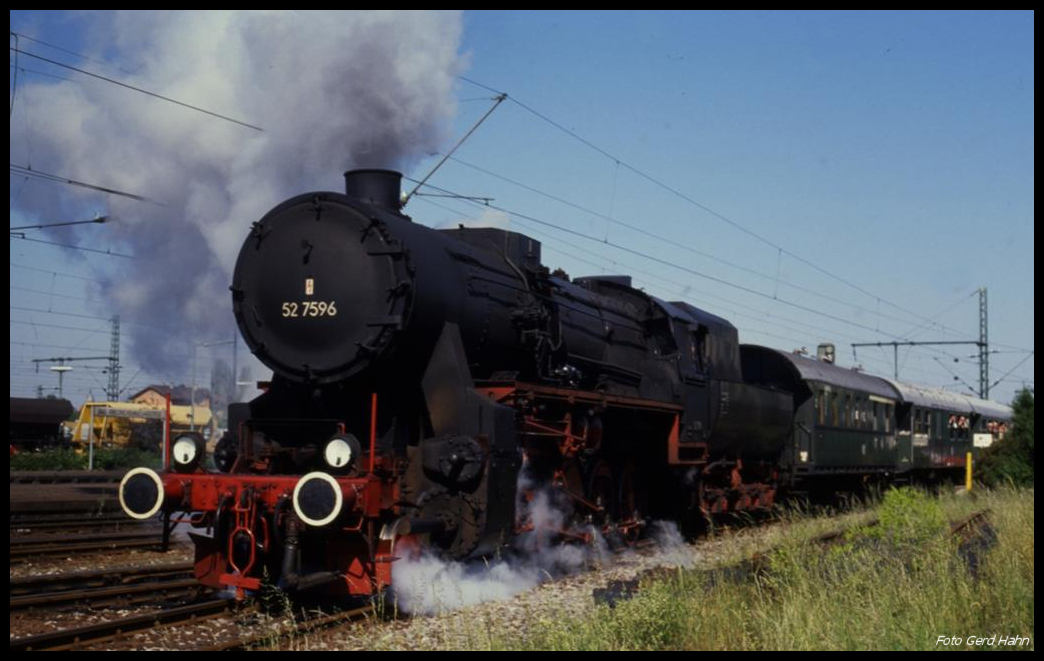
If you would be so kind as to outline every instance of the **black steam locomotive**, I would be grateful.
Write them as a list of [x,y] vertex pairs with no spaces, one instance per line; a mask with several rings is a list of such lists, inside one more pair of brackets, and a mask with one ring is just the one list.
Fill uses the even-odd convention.
[[[569,278],[542,265],[539,242],[518,233],[494,229],[431,230],[400,213],[399,173],[368,169],[346,173],[346,193],[312,192],[286,200],[253,225],[237,261],[231,288],[235,317],[252,352],[275,372],[263,396],[229,408],[230,432],[214,453],[219,472],[204,470],[202,440],[189,434],[173,439],[164,473],[135,468],[120,486],[124,509],[136,519],[182,511],[210,535],[196,534],[197,576],[207,585],[256,590],[265,574],[284,589],[370,594],[391,582],[391,563],[410,547],[461,559],[490,553],[542,524],[528,516],[526,504],[538,490],[551,490],[570,515],[550,536],[588,540],[592,529],[617,540],[634,539],[651,518],[685,519],[712,512],[771,507],[780,490],[804,488],[818,480],[857,480],[927,467],[955,467],[957,449],[929,444],[902,424],[904,396],[886,381],[759,347],[740,347],[734,325],[685,303],[663,301],[632,287],[628,276]],[[1005,415],[1000,407],[978,412],[977,423]]]

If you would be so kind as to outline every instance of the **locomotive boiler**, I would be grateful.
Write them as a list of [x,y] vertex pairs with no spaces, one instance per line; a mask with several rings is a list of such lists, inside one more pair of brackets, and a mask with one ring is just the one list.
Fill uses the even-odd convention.
[[391,582],[391,563],[413,548],[457,559],[491,554],[542,524],[528,515],[527,504],[537,490],[551,490],[567,518],[547,535],[584,541],[596,532],[621,542],[636,538],[650,517],[678,519],[708,511],[768,507],[775,499],[781,460],[793,435],[793,396],[777,388],[744,380],[736,330],[729,322],[684,303],[668,303],[633,287],[625,275],[571,279],[542,265],[539,242],[518,233],[489,228],[432,230],[400,212],[400,174],[377,169],[346,172],[346,193],[312,192],[284,201],[252,225],[236,262],[231,289],[235,319],[251,351],[274,372],[262,396],[229,409],[229,432],[214,451],[218,472],[204,469],[202,441],[188,434],[173,440],[164,472],[134,469],[119,490],[124,508],[135,519],[181,511],[196,528],[196,575],[206,585],[256,591],[265,577],[285,589],[370,594]]

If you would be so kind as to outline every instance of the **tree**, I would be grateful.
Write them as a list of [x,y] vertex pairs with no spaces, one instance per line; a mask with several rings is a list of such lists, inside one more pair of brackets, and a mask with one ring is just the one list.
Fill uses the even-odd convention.
[[1032,486],[1034,481],[1034,390],[1027,388],[1018,392],[1013,403],[1013,425],[1011,431],[1001,440],[993,444],[982,453],[978,467],[979,479],[988,486],[995,486],[1010,483],[1020,486]]

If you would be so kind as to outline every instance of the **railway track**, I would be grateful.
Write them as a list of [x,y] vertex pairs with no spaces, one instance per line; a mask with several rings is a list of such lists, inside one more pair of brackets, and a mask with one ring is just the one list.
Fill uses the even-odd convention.
[[75,528],[82,528],[90,526],[104,526],[109,525],[127,527],[139,524],[130,520],[124,513],[114,514],[103,514],[93,516],[85,513],[76,516],[66,515],[31,515],[21,516],[11,515],[10,520],[10,527],[11,531],[34,530],[47,530]]
[[[311,615],[291,621],[270,620],[263,617],[248,616],[251,624],[244,625],[239,615],[258,610],[255,605],[238,606],[227,600],[213,600],[98,624],[11,640],[11,650],[92,648],[100,644],[112,643],[116,647],[132,644],[141,645],[141,639],[129,644],[129,638],[146,629],[158,629],[234,616],[228,625],[216,622],[207,626],[218,637],[191,649],[206,651],[249,649],[261,646],[278,646],[282,640],[372,617],[374,610],[369,606],[327,615]],[[153,569],[153,576],[114,575],[110,572],[90,572],[12,584],[12,609],[23,607],[16,600],[15,592],[58,591],[65,594],[54,597],[55,601],[41,601],[39,607],[50,608],[57,603],[69,603],[81,599],[72,591],[97,592],[98,604],[105,604],[105,590],[112,590],[115,599],[134,598],[128,594],[118,595],[125,583],[142,595],[153,592],[151,601],[155,601],[155,590],[165,583],[148,584],[156,578],[173,584],[188,573],[192,565],[186,563]],[[988,510],[982,510],[950,524],[950,531],[963,543],[978,540],[989,527]],[[809,540],[812,545],[825,549],[844,541],[846,530],[838,528]],[[646,572],[631,584],[619,586],[615,600],[631,598],[641,582],[654,577],[663,568]],[[743,563],[743,568],[721,580],[743,580],[759,570],[755,556]],[[227,638],[220,637],[230,631],[244,632]],[[86,595],[80,603],[92,603]]]
[[328,615],[322,614],[306,616],[299,620],[295,619],[291,624],[230,638],[208,645],[193,648],[193,651],[218,651],[247,650],[261,645],[278,643],[282,639],[295,637],[344,624],[366,619],[374,615],[374,608],[369,605]]
[[118,497],[118,484],[126,471],[31,471],[10,473],[9,508],[12,524],[20,518],[48,515],[54,517],[68,516],[74,512],[94,517],[104,513],[115,514],[120,512]]
[[94,608],[119,606],[123,607],[156,601],[159,594],[165,598],[184,597],[198,594],[202,588],[194,577],[192,563],[179,563],[160,566],[117,570],[99,570],[10,580],[10,611],[34,608],[61,608],[77,605],[88,605]]
[[140,631],[164,628],[218,618],[242,608],[233,599],[216,599],[208,601],[158,611],[142,615],[127,617],[101,623],[12,639],[10,643],[10,651],[70,650],[123,639]]
[[162,531],[158,529],[138,530],[114,531],[92,534],[86,534],[35,536],[16,536],[10,538],[9,559],[14,560],[21,560],[32,557],[74,554],[102,551],[137,548],[156,548],[162,545]]
[[10,484],[118,484],[127,470],[118,470],[114,471],[10,471]]

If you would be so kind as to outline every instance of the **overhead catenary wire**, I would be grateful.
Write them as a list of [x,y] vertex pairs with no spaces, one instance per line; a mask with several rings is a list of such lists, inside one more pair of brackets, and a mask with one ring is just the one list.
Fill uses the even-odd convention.
[[[881,331],[870,326],[782,298],[775,298],[770,294],[714,276],[680,264],[610,241],[559,225],[555,223],[493,204],[480,204],[464,200],[477,206],[493,209],[511,216],[552,228],[564,233],[610,247],[689,274],[750,294],[773,301],[847,325],[885,335],[898,340],[898,335]],[[428,183],[426,186],[442,193],[457,195],[454,191],[447,190]],[[417,181],[408,177],[403,177],[410,181]]]
[[26,325],[31,326],[55,329],[64,330],[80,331],[84,332],[95,333],[107,330],[108,325],[94,329],[81,327],[68,326],[35,322],[33,321],[9,320],[10,324]]
[[[79,58],[88,61],[105,66],[112,66],[111,64],[74,51],[70,50],[64,48],[25,34],[11,31],[11,35],[15,37],[17,46],[17,39],[24,39],[41,45]],[[117,68],[124,73],[130,74],[134,73],[118,67]]]
[[[565,240],[529,225],[515,216],[512,221],[529,235],[545,238],[545,249],[564,255],[581,263],[601,269],[606,266],[575,255],[577,251],[606,262],[614,268],[621,268],[640,277],[635,278],[636,284],[647,278],[666,284],[656,284],[646,280],[645,283],[664,291],[671,291],[683,295],[695,294],[705,299],[717,300],[720,305],[716,313],[734,317],[741,317],[773,324],[773,328],[782,328],[804,336],[800,339],[781,335],[764,330],[742,329],[745,333],[753,333],[802,345],[808,342],[805,335],[809,330],[823,332],[823,327],[762,310],[695,288],[690,284],[656,274],[610,256],[592,251],[568,242],[569,251],[554,247]],[[911,371],[935,378],[949,378],[949,374],[908,367],[905,371]],[[463,213],[425,197],[426,203],[455,215]],[[829,332],[830,336],[855,338],[833,328]],[[449,199],[471,199],[463,196],[446,195]],[[800,330],[784,324],[787,323],[806,327]],[[881,359],[880,363],[890,366],[892,362]],[[948,353],[932,349],[937,353],[950,357]],[[742,313],[738,309],[745,309],[756,314]],[[875,356],[867,356],[870,360],[879,361]],[[557,227],[551,227],[556,230],[570,232]]]
[[[31,312],[97,320],[111,321],[113,316],[102,316],[47,309],[33,308],[10,305],[8,309],[19,311]],[[178,331],[174,330],[170,326],[157,324],[151,322],[137,321],[121,316],[119,321],[124,324],[129,324],[142,326],[173,335],[178,335]]]
[[412,191],[403,198],[400,207],[405,207],[408,202],[427,181],[479,127],[496,109],[507,98],[507,94],[502,94],[493,99],[494,103],[486,112],[457,142],[417,184]]
[[109,256],[130,259],[138,259],[135,255],[126,254],[107,250],[61,243],[27,237],[23,235],[11,234],[10,238],[60,247]]
[[[513,222],[523,229],[529,235],[543,238],[545,248],[587,265],[604,270],[608,264],[614,268],[624,268],[628,273],[637,274],[636,281],[641,281],[647,278],[662,283],[658,285],[647,280],[644,282],[662,289],[666,287],[683,296],[693,294],[705,299],[718,301],[731,314],[761,321],[771,321],[778,326],[802,334],[812,331],[823,331],[823,327],[792,319],[760,309],[695,288],[691,284],[672,279],[635,266],[606,255],[589,250],[577,245],[569,244],[569,251],[555,247],[562,239],[516,218]],[[428,200],[424,200],[432,205],[454,214],[459,213],[441,204]],[[577,255],[577,251],[596,259],[603,260],[606,264],[598,264]],[[850,337],[837,330],[830,330],[831,336]],[[799,329],[785,326],[778,322],[783,322],[806,327]],[[755,314],[741,313],[737,309],[744,309]],[[456,196],[446,196],[455,199],[462,199]],[[796,338],[786,338],[794,342]],[[546,242],[553,241],[554,245]]]
[[[593,143],[545,114],[526,104],[513,95],[506,98],[514,104],[599,154],[617,163],[629,171],[695,207],[724,222],[743,233],[836,281],[849,287],[875,300],[886,304],[917,319],[926,320],[922,315],[875,294],[841,276],[831,272],[819,265],[799,255],[704,204]],[[458,75],[458,79],[497,94],[507,93],[462,75]],[[941,325],[943,329],[959,332]]]
[[[782,301],[783,303],[830,318],[835,321],[869,330],[895,338],[902,339],[927,327],[933,327],[965,336],[964,332],[950,328],[919,312],[913,311],[887,300],[849,280],[829,272],[825,268],[789,251],[783,246],[765,237],[742,226],[737,222],[704,205],[696,200],[620,159],[607,150],[600,147],[558,122],[512,96],[508,98],[521,108],[595,151],[603,157],[612,161],[615,167],[614,172],[613,193],[615,197],[616,173],[621,165],[647,181],[681,198],[686,202],[728,223],[733,227],[774,248],[777,254],[777,273],[774,279],[777,289],[770,297],[765,293],[728,282],[717,281],[736,288],[753,293],[760,297],[778,300],[778,288],[780,284],[790,284],[781,281],[782,259],[784,254],[847,286],[853,288],[874,300],[877,309],[872,312],[878,320],[876,328],[854,323],[835,315],[803,306],[792,301]],[[600,242],[620,250],[665,264],[664,260],[634,251],[623,245],[610,242],[608,230],[615,220],[612,216],[591,211],[562,199],[508,179],[503,176],[454,158],[456,162],[484,172],[497,178],[549,197],[561,203],[607,219],[607,230]],[[567,233],[594,241],[600,239],[589,235],[543,221],[539,218],[513,212],[493,204],[486,204],[485,207],[519,218],[524,218]],[[881,330],[880,321],[883,316],[905,325],[911,325],[903,336]],[[909,319],[881,313],[881,304],[887,305],[922,321],[913,324]],[[464,76],[458,78],[485,90],[501,95],[506,93]],[[687,270],[694,275],[715,280],[713,276],[696,272],[675,263],[669,265]],[[841,301],[834,298],[834,302],[843,304],[865,312],[871,311],[846,301]],[[665,239],[638,228],[631,229],[660,240]],[[797,287],[817,296],[823,296],[820,292],[807,288]],[[926,348],[930,351],[951,357],[952,355],[942,350]],[[759,274],[752,269],[744,269],[760,277],[769,277],[763,274]],[[672,246],[686,248],[673,241],[669,241]],[[719,261],[716,256],[703,255]],[[733,267],[744,268],[735,264],[728,264]]]
[[10,266],[26,270],[44,273],[56,277],[63,277],[99,283],[105,282],[104,280],[82,275],[56,271],[9,261]]
[[61,298],[84,302],[108,303],[106,300],[84,295],[76,295],[62,294],[55,292],[17,286],[15,285],[9,285],[9,290],[14,291],[36,294],[49,298]]
[[13,47],[9,48],[17,54],[21,54],[107,82],[190,109],[236,124],[261,132],[266,131],[261,127],[214,112],[138,87],[131,85],[73,66]]
[[[614,224],[678,249],[680,249],[740,271],[775,283],[776,291],[772,297],[778,296],[778,287],[782,285],[836,304],[844,305],[858,311],[904,324],[911,324],[910,320],[868,309],[849,301],[782,279],[780,275],[782,252],[778,252],[777,269],[775,275],[762,272],[687,245],[676,240],[650,231],[635,224],[607,215],[482,167],[455,157],[448,159],[458,164],[582,212],[607,221],[607,230],[602,242],[608,243],[608,225]],[[461,197],[455,194],[447,197]]]
[[143,196],[80,181],[54,174],[15,164],[10,162],[10,171],[16,175],[34,178],[81,187],[97,191],[163,206],[164,204]]
[[32,74],[68,82],[79,83],[75,79],[60,76],[34,69],[30,69],[22,66],[17,66],[13,63],[10,63],[10,68],[19,70],[24,74]]
[[997,385],[1006,379],[1006,377],[1013,373],[1014,371],[1028,360],[1034,356],[1034,352],[1031,352],[1026,356],[1007,372],[1003,375],[997,381],[990,385],[991,388]]
[[[732,317],[743,317],[764,322],[771,322],[777,327],[801,334],[808,331],[787,326],[779,322],[785,322],[803,326],[815,330],[822,330],[822,326],[816,326],[768,312],[763,312],[752,307],[743,305],[733,300],[724,299],[698,290],[693,291],[704,297],[720,300]],[[690,285],[666,278],[621,262],[617,259],[595,253],[574,245],[570,245],[571,250],[578,250],[604,260],[614,265],[626,268],[629,272],[643,274],[648,277],[667,283],[675,288],[678,293],[685,294],[692,289]],[[904,372],[913,372],[934,378],[949,378],[953,372],[944,373],[911,367],[904,367]],[[745,329],[745,332],[751,332],[777,339],[781,339],[790,342],[804,342],[792,336],[788,337],[762,330]],[[515,222],[529,233],[537,235],[542,235],[556,241],[562,240],[527,226],[524,222],[519,221],[523,216],[515,214]],[[592,266],[598,265],[578,257],[574,254],[552,247],[550,249]],[[949,352],[933,347],[925,347],[925,350],[949,358],[954,357]],[[865,356],[882,366],[890,366],[892,361],[874,356]],[[741,308],[760,313],[760,317],[739,312],[735,308]],[[552,228],[570,234],[576,234],[569,229],[550,224]],[[429,203],[452,213],[458,213],[440,204],[433,202]],[[835,330],[830,331],[831,336],[845,337],[845,333]],[[601,243],[607,243],[596,237],[584,236],[590,240],[596,240]],[[842,322],[846,321],[835,316],[830,316],[833,320]],[[766,298],[773,298],[769,294],[759,294]],[[609,242],[610,247],[620,248]],[[876,332],[887,334],[877,328]],[[451,196],[461,200],[460,196]],[[493,208],[497,207],[490,205],[484,205]],[[871,327],[862,326],[865,330]],[[504,209],[504,213],[512,213]],[[541,221],[529,218],[535,222]],[[550,225],[545,222],[541,224]]]
[[954,303],[927,318],[925,323],[919,325],[904,334],[903,339],[909,339],[915,334],[927,329],[932,325],[940,325],[934,320],[947,312],[964,303],[969,299],[978,295],[980,290],[974,289],[969,295],[958,300]]
[[[909,309],[871,292],[852,281],[829,271],[716,211],[647,173],[624,161],[543,113],[524,103],[514,96],[508,97],[514,104],[611,161],[618,170],[621,165],[629,171],[743,232],[776,249],[778,260],[785,254],[797,261],[873,299],[877,307],[876,314],[879,320],[884,317],[906,324],[912,324],[912,321],[881,313],[881,304],[886,305],[920,320],[907,330],[904,338],[930,326],[945,332],[951,332],[960,337],[966,336],[964,332],[947,326],[918,312]],[[500,95],[504,92],[464,76],[457,76],[460,80]],[[835,298],[835,302],[842,303],[863,311],[867,310],[848,301],[841,301]],[[882,333],[879,326],[872,331],[894,338],[900,337],[891,333]],[[929,347],[933,352],[952,357],[950,353]],[[808,290],[815,295],[822,296],[819,292]]]
[[110,218],[107,216],[98,216],[93,219],[77,221],[68,221],[24,226],[10,227],[8,231],[13,231],[39,229],[62,226],[67,226],[89,224],[103,224]]
[[13,110],[16,96],[18,77],[18,52],[18,43],[19,35],[12,32],[11,35],[15,41],[15,58],[13,63],[14,71],[12,82],[9,117],[13,117]]
[[[809,323],[791,319],[759,309],[694,288],[691,284],[672,279],[637,267],[614,258],[570,243],[568,252],[545,242],[552,241],[557,245],[562,239],[516,218],[514,222],[530,235],[543,238],[546,248],[580,262],[596,268],[604,269],[606,265],[593,262],[577,255],[576,251],[585,254],[595,259],[603,260],[614,268],[624,268],[629,273],[636,274],[665,284],[681,295],[696,294],[703,298],[715,300],[728,307],[733,314],[763,321],[767,318],[772,318],[777,324],[781,321],[806,327],[805,330],[790,328],[793,332],[806,333],[810,330],[823,330],[822,326],[817,326]],[[458,212],[434,201],[426,200],[431,205],[454,214]],[[736,308],[748,310],[761,316],[736,312]],[[830,335],[846,337],[841,331],[831,330]],[[446,195],[449,199],[472,199]]]

